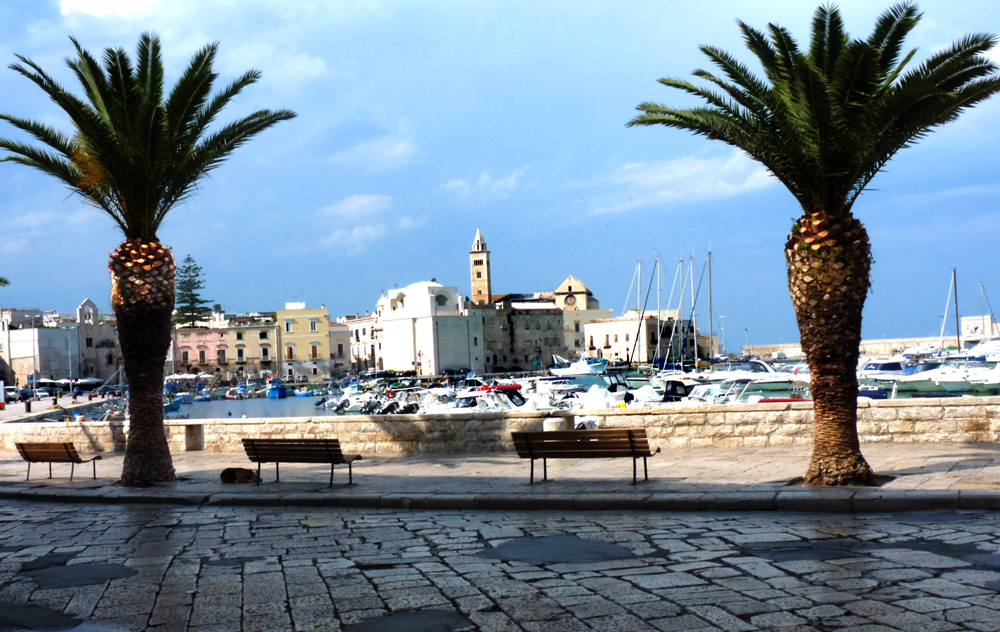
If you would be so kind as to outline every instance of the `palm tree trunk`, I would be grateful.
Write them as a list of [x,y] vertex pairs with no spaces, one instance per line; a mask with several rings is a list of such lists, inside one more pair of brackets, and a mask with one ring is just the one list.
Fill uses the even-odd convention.
[[162,397],[165,361],[171,338],[171,319],[173,307],[175,266],[171,252],[156,241],[146,242],[134,239],[123,242],[111,256],[109,265],[112,275],[112,303],[116,316],[119,339],[129,386],[129,406],[130,428],[120,484],[126,486],[147,486],[176,479],[163,424],[164,415]]
[[873,471],[861,453],[857,431],[857,366],[861,336],[862,311],[870,282],[870,246],[865,228],[854,217],[832,219],[818,206],[803,216],[793,230],[786,247],[790,292],[795,309],[803,348],[810,368],[814,423],[814,445],[811,461],[805,476],[806,484],[822,486],[873,485]]

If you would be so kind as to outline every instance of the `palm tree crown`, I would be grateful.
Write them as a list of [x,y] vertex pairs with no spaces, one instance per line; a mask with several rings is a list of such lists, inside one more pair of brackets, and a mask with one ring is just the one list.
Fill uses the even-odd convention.
[[760,162],[787,187],[807,212],[820,205],[830,217],[847,216],[861,192],[894,154],[927,134],[931,129],[956,118],[961,111],[984,100],[1000,90],[996,65],[983,55],[998,41],[994,35],[971,34],[914,68],[904,72],[915,51],[901,57],[904,37],[915,27],[921,16],[911,2],[893,6],[880,16],[868,40],[849,40],[837,7],[821,6],[814,14],[809,52],[801,51],[788,31],[771,23],[767,35],[739,21],[746,45],[761,62],[767,80],[760,78],[726,52],[708,45],[700,48],[723,73],[724,78],[700,69],[693,74],[715,86],[719,92],[675,78],[660,79],[661,84],[684,91],[705,100],[707,107],[677,109],[646,102],[636,108],[642,112],[627,125],[661,125],[683,129],[736,146]]
[[0,138],[0,148],[11,152],[0,160],[18,162],[55,176],[78,194],[113,218],[128,239],[155,239],[157,229],[169,211],[193,192],[199,180],[251,137],[278,122],[296,116],[290,110],[260,110],[207,134],[207,129],[225,105],[261,76],[257,70],[248,71],[213,96],[212,85],[217,76],[211,69],[219,44],[210,44],[196,53],[169,95],[164,99],[164,77],[159,38],[147,32],[140,37],[135,66],[122,48],[104,50],[103,66],[72,37],[77,56],[66,61],[84,88],[85,100],[65,90],[34,62],[23,56],[11,68],[36,83],[71,119],[77,132],[71,137],[39,122],[0,113],[0,117],[47,145],[47,149]]

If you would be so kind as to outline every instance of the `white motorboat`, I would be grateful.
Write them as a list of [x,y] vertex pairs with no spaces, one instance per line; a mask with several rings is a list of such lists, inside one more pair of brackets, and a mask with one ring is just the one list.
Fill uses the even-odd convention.
[[548,369],[552,374],[558,376],[589,375],[598,375],[606,372],[608,361],[606,358],[592,358],[583,356],[575,362],[571,362],[557,355],[552,355],[558,364]]

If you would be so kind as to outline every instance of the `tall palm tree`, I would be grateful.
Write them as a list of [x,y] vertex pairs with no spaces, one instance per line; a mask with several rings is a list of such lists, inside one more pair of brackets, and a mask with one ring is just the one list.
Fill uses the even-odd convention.
[[4,287],[8,285],[9,285],[9,280],[4,277],[0,277],[0,287]]
[[674,78],[660,79],[662,85],[694,95],[708,103],[702,107],[677,109],[654,103],[641,103],[637,109],[642,112],[627,125],[661,125],[682,129],[733,145],[764,165],[794,196],[802,214],[792,226],[785,248],[789,286],[804,350],[810,367],[814,409],[814,449],[805,479],[810,485],[871,485],[874,473],[860,452],[857,430],[857,365],[861,335],[862,308],[870,286],[871,250],[866,230],[851,211],[862,192],[894,154],[998,91],[997,67],[983,55],[998,41],[994,35],[969,35],[915,67],[906,68],[915,52],[901,56],[903,40],[921,18],[915,5],[902,2],[880,15],[868,40],[849,40],[837,7],[822,6],[815,11],[809,51],[801,51],[786,29],[770,24],[767,35],[739,21],[746,45],[761,63],[766,78],[760,78],[727,52],[707,45],[700,48],[723,73],[723,78],[700,69],[693,74],[718,90]]
[[37,84],[69,117],[75,130],[70,136],[42,123],[1,113],[0,117],[47,147],[42,147],[0,138],[0,148],[10,152],[1,159],[31,166],[60,180],[88,203],[110,216],[126,238],[110,256],[111,296],[130,391],[129,410],[131,419],[121,485],[144,486],[176,478],[163,427],[162,391],[165,359],[170,342],[176,264],[170,250],[157,239],[157,230],[169,212],[193,193],[199,181],[248,139],[280,121],[294,117],[294,112],[262,110],[209,131],[220,111],[247,86],[259,80],[260,72],[250,70],[214,94],[211,89],[217,77],[212,68],[219,44],[208,45],[196,53],[168,95],[164,95],[164,73],[158,36],[146,32],[139,39],[135,66],[123,49],[105,49],[101,64],[71,37],[77,56],[65,60],[83,88],[83,99],[62,88],[34,62],[22,55],[10,68]]

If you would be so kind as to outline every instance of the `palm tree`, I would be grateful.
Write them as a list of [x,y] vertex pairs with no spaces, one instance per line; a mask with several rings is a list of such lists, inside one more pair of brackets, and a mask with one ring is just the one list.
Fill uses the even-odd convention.
[[4,277],[0,277],[0,287],[4,287],[9,285],[9,280]]
[[83,88],[83,99],[62,88],[34,62],[22,55],[9,67],[35,83],[69,116],[75,131],[70,136],[42,123],[5,114],[0,117],[46,146],[41,147],[1,138],[0,147],[10,152],[1,159],[31,166],[60,180],[88,203],[110,216],[126,238],[110,256],[111,295],[130,393],[130,429],[120,484],[139,487],[176,478],[164,431],[162,397],[164,366],[170,340],[176,265],[170,250],[159,242],[156,232],[169,212],[193,193],[199,181],[248,139],[280,121],[294,117],[294,112],[261,110],[208,132],[221,110],[247,86],[259,80],[260,72],[250,70],[214,94],[216,43],[198,50],[168,95],[164,95],[164,73],[158,36],[146,32],[139,39],[135,66],[122,48],[104,50],[103,66],[72,37],[77,57],[65,60]]
[[731,55],[715,47],[701,46],[701,51],[724,73],[722,78],[700,69],[693,74],[719,90],[701,87],[677,78],[660,79],[660,83],[703,99],[708,106],[680,109],[644,102],[636,108],[641,112],[628,125],[661,125],[682,129],[733,145],[764,165],[793,194],[802,214],[792,226],[785,248],[789,286],[804,350],[810,367],[814,409],[814,450],[805,478],[812,485],[873,484],[873,471],[860,452],[857,430],[857,365],[861,335],[862,309],[870,284],[871,250],[866,230],[851,211],[862,192],[894,154],[998,91],[997,67],[983,55],[997,42],[995,35],[970,34],[916,67],[906,69],[915,52],[901,56],[903,40],[921,18],[915,5],[902,2],[880,15],[868,40],[849,40],[837,8],[823,5],[815,11],[809,51],[801,51],[790,34],[779,26],[769,24],[767,35],[739,21],[746,45],[759,61],[766,76],[761,79]]

